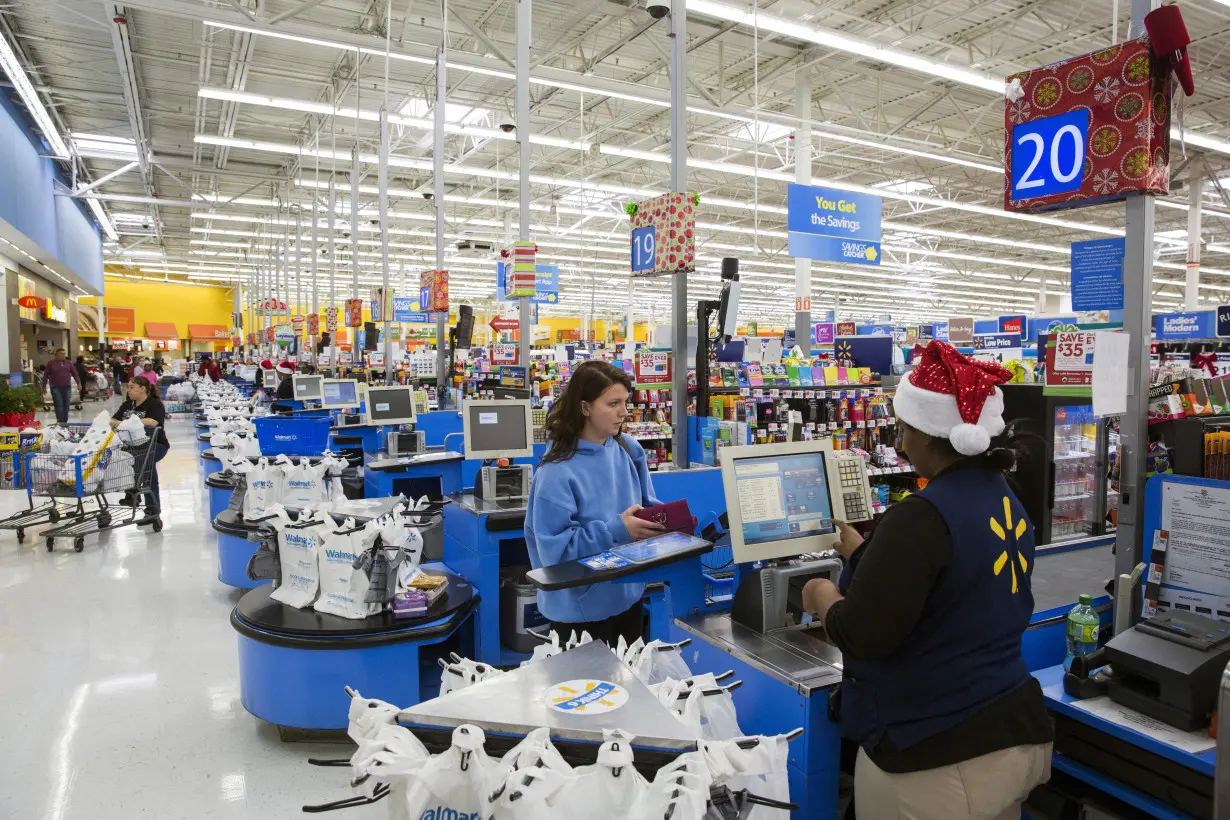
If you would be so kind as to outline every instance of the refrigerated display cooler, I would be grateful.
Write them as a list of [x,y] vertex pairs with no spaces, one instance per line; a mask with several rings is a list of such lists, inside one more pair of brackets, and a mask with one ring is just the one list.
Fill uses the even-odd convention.
[[1005,421],[1018,421],[1026,432],[1036,436],[1033,457],[1026,460],[1013,476],[1014,488],[1035,527],[1036,543],[1040,546],[1063,543],[1113,532],[1118,496],[1117,482],[1110,481],[1118,454],[1118,429],[1107,420],[1094,417],[1090,398],[1044,395],[1042,385],[1004,385]]

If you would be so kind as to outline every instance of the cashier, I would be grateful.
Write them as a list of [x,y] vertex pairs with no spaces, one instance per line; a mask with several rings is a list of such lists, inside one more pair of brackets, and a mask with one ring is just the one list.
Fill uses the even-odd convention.
[[[546,426],[549,448],[532,480],[525,522],[525,535],[531,563],[536,569],[583,558],[660,533],[663,526],[634,516],[641,507],[657,504],[643,448],[637,441],[621,433],[632,383],[626,372],[610,363],[594,360],[580,364],[548,413]],[[592,637],[614,645],[621,634],[629,643],[642,636],[644,585],[604,582],[582,587],[537,593],[538,609],[562,638],[587,630]]]
[[288,412],[294,408],[288,403],[294,399],[293,377],[295,370],[294,362],[284,361],[277,365],[276,371],[279,375],[279,382],[276,390],[275,401],[271,409],[275,412],[283,411]]
[[837,585],[823,578],[809,582],[804,590],[804,607],[823,622],[828,636],[843,653],[843,680],[830,706],[839,713],[845,736],[859,745],[855,770],[855,799],[858,820],[961,820],[965,818],[1020,818],[1021,805],[1033,788],[1049,779],[1053,732],[1039,687],[1021,659],[1021,641],[1034,607],[1030,580],[1034,559],[1034,531],[1003,473],[1013,471],[1022,442],[1005,431],[1001,385],[1010,375],[1003,367],[966,358],[944,342],[931,341],[917,366],[898,388],[894,403],[904,452],[928,485],[891,508],[866,541],[843,523],[839,550],[847,562]]

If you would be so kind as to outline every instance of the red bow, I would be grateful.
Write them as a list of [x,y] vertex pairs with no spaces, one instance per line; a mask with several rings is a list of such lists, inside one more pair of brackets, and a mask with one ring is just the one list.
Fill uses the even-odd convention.
[[1210,376],[1215,378],[1216,372],[1215,364],[1217,360],[1216,354],[1210,353],[1193,353],[1190,360],[1192,369],[1205,368]]

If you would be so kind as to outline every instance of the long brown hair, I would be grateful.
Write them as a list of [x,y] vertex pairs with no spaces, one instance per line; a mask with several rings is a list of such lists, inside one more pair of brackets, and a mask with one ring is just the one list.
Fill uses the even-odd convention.
[[594,403],[610,386],[618,384],[632,392],[632,380],[624,370],[605,361],[591,360],[580,364],[573,372],[571,378],[561,394],[552,405],[546,420],[546,431],[550,447],[542,460],[543,464],[570,459],[576,452],[580,435],[585,425],[585,417],[581,407],[582,402]]

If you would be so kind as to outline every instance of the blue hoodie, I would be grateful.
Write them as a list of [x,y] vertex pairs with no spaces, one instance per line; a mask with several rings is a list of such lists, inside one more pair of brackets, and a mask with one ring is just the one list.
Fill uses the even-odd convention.
[[[594,555],[632,541],[620,515],[631,505],[657,505],[643,449],[637,441],[624,436],[632,460],[613,437],[603,445],[581,440],[573,458],[541,465],[533,476],[525,522],[525,532],[530,562],[535,569]],[[543,616],[554,622],[575,623],[601,621],[630,609],[643,595],[644,585],[609,582],[537,594],[538,607]]]

